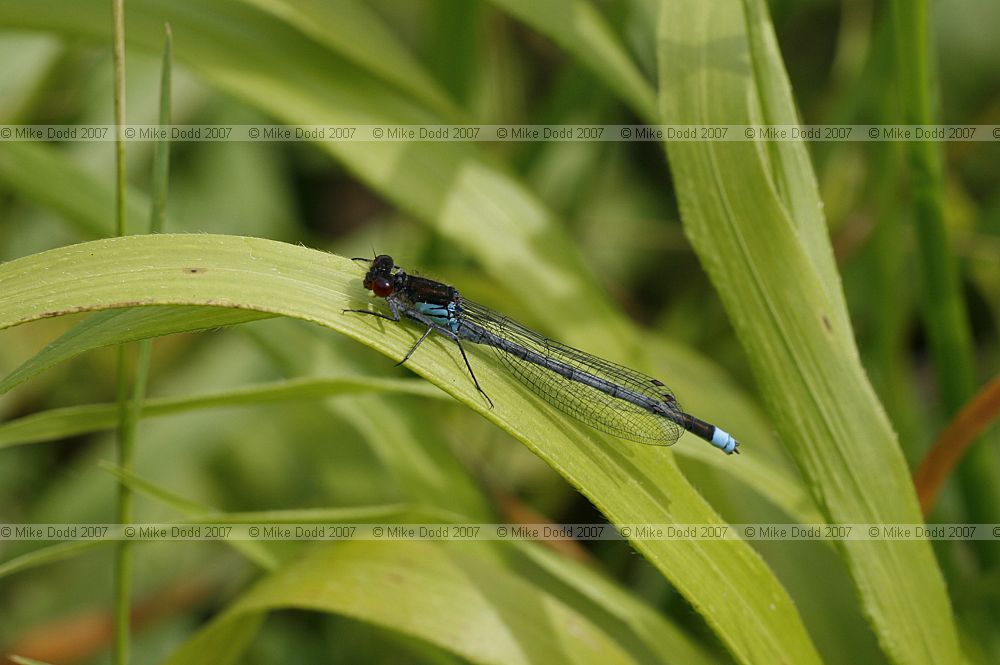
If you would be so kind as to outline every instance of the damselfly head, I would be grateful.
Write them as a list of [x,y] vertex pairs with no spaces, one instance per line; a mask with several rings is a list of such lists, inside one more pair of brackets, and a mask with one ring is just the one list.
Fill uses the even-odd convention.
[[377,296],[382,297],[386,297],[392,294],[394,290],[394,277],[392,272],[394,267],[394,262],[391,256],[385,255],[379,255],[372,261],[371,266],[364,279],[364,287],[370,290]]

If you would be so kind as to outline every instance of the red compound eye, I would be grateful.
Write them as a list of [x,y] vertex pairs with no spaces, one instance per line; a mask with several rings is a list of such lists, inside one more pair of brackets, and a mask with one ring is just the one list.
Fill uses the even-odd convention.
[[391,281],[384,277],[379,277],[372,280],[371,289],[376,296],[382,297],[386,297],[392,294],[393,290],[393,286]]

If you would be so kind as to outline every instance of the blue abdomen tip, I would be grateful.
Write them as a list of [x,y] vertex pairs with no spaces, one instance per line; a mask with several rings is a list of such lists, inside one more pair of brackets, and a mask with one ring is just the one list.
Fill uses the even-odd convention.
[[715,427],[711,443],[727,454],[732,454],[737,448],[737,441],[730,434],[718,427]]

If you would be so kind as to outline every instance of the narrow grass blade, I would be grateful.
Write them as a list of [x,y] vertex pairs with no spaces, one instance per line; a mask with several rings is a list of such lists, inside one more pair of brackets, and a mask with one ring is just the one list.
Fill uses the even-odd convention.
[[98,312],[50,344],[0,381],[0,395],[43,371],[88,351],[106,346],[171,334],[214,329],[270,317],[274,315],[252,311],[218,307],[182,306],[152,307],[136,309],[120,309]]
[[[510,665],[522,663],[632,663],[634,659],[587,618],[483,556],[476,556],[476,548],[451,547],[446,544],[415,541],[357,541],[313,548],[302,559],[272,574],[240,598],[224,615],[210,624],[191,641],[201,645],[215,634],[228,632],[232,623],[271,610],[293,608],[333,613],[372,623],[428,641],[471,662]],[[213,656],[184,645],[168,662],[189,664],[214,663]]]
[[48,546],[23,554],[0,564],[0,578],[18,573],[38,567],[72,558],[92,549],[111,544],[110,541],[70,541]]
[[547,0],[541,3],[528,0],[490,0],[493,4],[545,35],[588,67],[641,117],[648,123],[655,124],[658,116],[656,96],[652,86],[645,78],[617,36],[594,5],[588,0]]
[[[583,604],[582,613],[624,647],[640,662],[664,659],[676,658],[691,664],[712,662],[699,648],[676,627],[611,583],[585,568],[536,546],[514,543],[517,550],[530,554],[523,560],[535,562],[535,570],[530,572],[525,564],[517,564],[518,574],[545,592],[563,600],[569,607],[580,608],[583,595],[592,596],[592,602]],[[146,494],[189,516],[185,523],[249,523],[256,524],[279,523],[403,523],[416,521],[433,522],[465,521],[464,517],[409,504],[237,513],[209,512],[211,508],[187,500],[132,474],[110,465],[101,465],[137,492]],[[256,552],[243,552],[266,570],[274,570],[278,562],[265,551],[263,560]],[[247,543],[229,542],[242,551]]]
[[[149,233],[159,233],[163,231],[166,223],[167,201],[169,186],[170,140],[165,134],[155,142],[153,158],[152,193],[152,204],[150,210]],[[171,124],[172,76],[172,35],[169,24],[164,25],[164,42],[161,71],[159,125],[163,127]]]
[[[59,213],[72,224],[83,239],[111,236],[113,213],[112,202],[114,198],[108,179],[100,179],[71,161],[56,148],[49,145],[28,142],[6,141],[0,147],[0,178],[26,197]],[[133,225],[138,224],[147,210],[142,193],[132,190],[128,197],[128,218]]]
[[[131,471],[116,465],[101,463],[102,468],[112,474],[131,491],[145,494],[169,506],[186,516],[196,516],[216,512],[214,508],[185,499],[140,477]],[[280,560],[266,542],[237,540],[227,541],[227,544],[263,570],[274,570],[280,565]]]
[[[944,151],[940,141],[914,141],[906,145],[914,208],[914,223],[922,273],[921,308],[942,401],[948,416],[954,416],[975,393],[975,358],[968,308],[965,302],[962,283],[946,226]],[[905,124],[930,125],[940,122],[934,111],[933,55],[929,3],[894,0],[891,4],[897,48],[896,72]],[[982,523],[1000,523],[1000,458],[994,446],[979,446],[970,450],[966,460],[959,467],[960,487],[969,521]],[[988,566],[996,567],[1000,562],[1000,542],[978,540],[974,544]]]
[[213,622],[211,630],[202,630],[193,638],[185,643],[167,659],[163,661],[163,665],[194,665],[201,663],[208,665],[225,665],[238,662],[243,653],[260,628],[264,618],[264,613],[244,613],[235,619],[219,620]]
[[515,552],[507,555],[511,566],[522,576],[532,581],[563,600],[602,627],[620,643],[630,645],[629,650],[639,662],[682,663],[686,665],[707,665],[718,662],[717,654],[712,654],[690,634],[661,614],[622,589],[591,567],[560,555],[551,549],[535,543],[520,542],[513,544]]
[[[229,391],[188,397],[149,399],[143,402],[140,412],[141,418],[160,417],[204,409],[254,405],[292,401],[314,400],[341,395],[374,392],[389,392],[436,398],[445,397],[439,390],[423,381],[380,379],[364,377],[348,377],[339,379],[297,379],[241,388]],[[91,404],[82,406],[66,407],[39,412],[0,424],[0,448],[51,441],[113,428],[117,422],[117,404]]]
[[[124,0],[111,0],[113,33],[112,48],[113,80],[113,103],[115,127],[115,156],[116,192],[115,205],[116,235],[123,236],[128,233],[126,199],[127,184],[125,130],[125,33]],[[127,542],[119,542],[114,565],[114,622],[115,632],[112,655],[115,665],[127,665],[129,658],[131,631],[132,545]],[[129,398],[133,383],[132,370],[127,347],[120,344],[117,363],[118,403],[118,426],[117,439],[118,461],[123,468],[130,469],[134,463],[135,435],[135,420]],[[133,518],[133,498],[130,490],[123,486],[118,488],[117,515],[119,523],[130,523]]]
[[[686,230],[722,298],[749,358],[776,427],[809,482],[809,487],[831,523],[917,523],[921,517],[906,465],[891,427],[864,374],[846,317],[839,283],[822,257],[830,252],[817,247],[826,231],[821,227],[804,232],[784,189],[793,181],[784,176],[799,162],[765,144],[734,142],[671,142],[667,148]],[[761,46],[773,42],[763,5],[757,0],[719,2],[663,2],[660,28],[661,100],[665,123],[706,125],[747,124],[776,116],[773,109],[762,112],[761,78],[779,81],[785,76],[775,49]],[[928,542],[842,542],[840,550],[855,582],[863,606],[886,653],[898,663],[960,662],[961,657],[950,604],[931,548]]]
[[913,477],[924,515],[929,514],[941,489],[975,439],[1000,418],[1000,377],[997,377],[983,388],[955,417],[945,430],[938,436]]
[[385,80],[440,114],[450,122],[461,122],[462,113],[448,94],[410,51],[406,45],[367,3],[353,0],[243,0],[295,27],[362,68]]

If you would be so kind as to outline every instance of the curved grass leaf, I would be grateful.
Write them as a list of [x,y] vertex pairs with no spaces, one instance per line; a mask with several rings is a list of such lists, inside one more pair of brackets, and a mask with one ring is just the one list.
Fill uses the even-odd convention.
[[934,441],[914,474],[914,481],[924,514],[928,515],[933,507],[939,493],[977,437],[1000,419],[1000,377],[996,377],[982,388],[958,413]]
[[472,520],[491,520],[493,512],[487,499],[478,483],[449,446],[441,445],[440,427],[426,427],[427,413],[394,408],[380,396],[370,395],[353,398],[350,403],[342,402],[330,404],[331,414],[349,424],[363,436],[367,444],[393,478],[394,483],[406,498],[416,503],[445,507]]
[[87,351],[102,347],[164,335],[217,328],[267,318],[273,315],[258,312],[219,307],[156,306],[137,309],[121,309],[98,312],[79,324],[24,363],[0,381],[0,395],[47,369]]
[[362,68],[382,78],[440,114],[450,122],[460,122],[462,114],[447,93],[382,20],[366,3],[347,0],[242,0],[283,20]]
[[237,662],[263,623],[264,613],[243,613],[236,620],[216,621],[212,624],[212,629],[201,631],[168,659],[164,661],[164,665],[193,665],[199,663],[215,665],[224,665]]
[[[24,363],[0,382],[0,395],[50,367],[95,348],[168,334],[212,329],[272,317],[272,314],[218,307],[184,306],[173,305],[111,310],[97,312]],[[696,446],[684,449],[682,454],[722,473],[732,475],[801,523],[818,523],[823,519],[800,484],[781,472],[775,460],[764,455],[749,457],[735,468],[713,450]],[[0,426],[1,446],[50,440],[103,428],[103,416],[90,411],[90,407],[76,407],[47,413],[44,418],[38,414]],[[674,373],[684,376],[706,376],[705,368],[693,364]],[[750,426],[737,431],[753,431]]]
[[186,516],[183,522],[208,524],[215,523],[251,524],[278,523],[335,523],[340,524],[390,522],[411,522],[423,519],[427,521],[462,521],[465,517],[434,508],[406,503],[330,508],[297,509],[244,512],[223,512],[212,507],[185,499],[116,465],[104,463],[100,466],[137,491],[152,497]]
[[82,553],[101,546],[110,545],[111,541],[96,541],[77,541],[63,542],[40,548],[13,558],[0,564],[0,578],[48,564],[61,561],[75,557]]
[[[893,431],[864,373],[846,316],[839,280],[831,271],[822,219],[796,217],[809,188],[789,175],[803,167],[797,155],[762,144],[734,141],[666,144],[686,229],[723,299],[782,437],[808,480],[809,487],[831,523],[918,523],[922,521],[911,481]],[[785,80],[763,5],[757,0],[714,2],[664,2],[660,26],[661,100],[665,122],[685,124],[747,124],[763,119],[795,117],[787,96],[778,111],[773,82]],[[957,636],[943,580],[928,542],[845,541],[840,549],[884,651],[898,663],[961,662]]]
[[[120,482],[135,492],[147,495],[185,515],[178,523],[207,524],[248,523],[322,523],[399,522],[416,519],[423,515],[420,508],[406,504],[371,506],[360,506],[345,508],[297,510],[236,513],[224,513],[213,507],[186,499],[121,467],[101,462],[100,466],[118,478]],[[272,571],[279,567],[281,559],[272,544],[265,541],[241,540],[226,540],[224,542],[263,570]],[[427,515],[435,514],[428,510]]]
[[[508,544],[515,550],[503,549],[509,566],[518,576],[559,599],[588,618],[642,662],[676,661],[691,665],[712,662],[698,645],[673,624],[625,591],[589,568],[536,544],[516,541]],[[192,502],[114,465],[101,464],[135,491],[153,497],[188,517],[180,522],[219,524],[335,523],[340,524],[359,523],[468,522],[468,517],[414,504],[396,504],[339,508],[298,509],[251,512],[218,512],[207,506]],[[244,541],[225,541],[229,545],[242,552],[265,570],[274,571],[280,563],[266,548],[267,543],[251,543]]]
[[536,543],[514,542],[514,555],[507,555],[511,565],[518,573],[564,601],[614,637],[620,644],[628,644],[630,653],[638,655],[641,662],[682,663],[686,665],[706,665],[719,662],[707,653],[706,649],[680,628],[590,567]]
[[541,3],[528,0],[490,0],[493,4],[544,34],[592,70],[606,85],[631,106],[635,113],[649,123],[656,124],[658,113],[655,93],[605,19],[589,0],[547,0]]
[[[535,544],[515,542],[509,544],[517,553],[512,562],[518,576],[547,593],[556,597],[588,618],[643,663],[675,660],[691,665],[711,662],[698,646],[677,627],[623,590],[586,567]],[[217,512],[206,506],[189,501],[114,465],[101,464],[105,468],[134,490],[152,497],[188,516],[184,523],[249,523],[254,524],[277,523],[396,523],[469,521],[465,517],[430,508],[409,504],[231,513]],[[244,541],[225,541],[265,570],[274,571],[280,563],[266,548],[267,543],[252,543]]]
[[[0,394],[52,366],[95,348],[163,335],[222,327],[274,316],[266,313],[229,308],[173,305],[109,310],[96,313],[50,344],[0,381]],[[801,485],[781,471],[776,459],[763,454],[748,456],[736,468],[714,450],[706,447],[690,446],[681,451],[684,456],[735,478],[801,523],[818,524],[824,520]],[[49,440],[103,428],[103,417],[90,411],[90,407],[75,407],[47,413],[44,417],[38,414],[0,426],[0,446]],[[723,381],[698,362],[675,367],[674,375],[708,378],[710,384],[717,385]],[[382,429],[391,425],[384,418],[378,421],[357,416],[357,410],[353,409],[342,414],[352,419],[358,427]],[[372,441],[392,440],[400,444],[400,434],[372,431]],[[732,425],[735,431],[755,431],[750,424],[736,418]],[[390,468],[394,467],[391,450],[382,455]],[[395,452],[402,452],[397,444]]]
[[[437,398],[444,397],[441,392],[422,381],[352,377],[336,379],[297,379],[247,387],[216,393],[176,398],[158,398],[144,400],[140,415],[145,418],[166,416],[203,409],[252,405],[290,401],[314,400],[341,395],[383,391]],[[0,424],[0,448],[62,439],[73,436],[112,428],[117,424],[118,410],[117,404],[107,403],[53,409],[33,414]]]
[[[431,642],[474,663],[627,663],[636,662],[599,628],[568,606],[515,576],[488,558],[474,555],[476,548],[454,547],[441,543],[414,541],[355,541],[313,548],[300,560],[274,573],[247,592],[222,616],[200,632],[197,638],[199,646],[216,634],[228,632],[232,623],[276,609],[293,608],[336,613],[389,628]],[[168,663],[216,663],[215,654],[187,645],[172,656]]]
[[[830,314],[843,329],[850,329],[849,315],[828,233],[818,186],[806,145],[801,141],[765,142],[761,147],[767,152],[760,155],[763,168],[767,169],[773,191],[788,211],[788,218],[799,235],[802,245],[819,275],[831,304]],[[780,125],[796,125],[799,121],[790,85],[781,63],[780,51],[765,5],[757,0],[741,0],[746,16],[746,41],[750,53],[749,64],[753,81],[753,102],[746,108],[747,122]],[[691,14],[703,13],[703,7]]]
[[[72,223],[83,237],[99,238],[109,236],[113,229],[108,220],[113,218],[113,197],[110,183],[89,173],[73,162],[61,151],[48,145],[29,142],[5,141],[0,148],[0,178],[33,200],[61,214]],[[145,195],[134,189],[129,191],[128,202],[129,223],[134,228],[145,217],[148,206]]]
[[[344,308],[368,306],[369,298],[360,283],[361,270],[351,261],[306,248],[254,238],[201,235],[164,235],[116,238],[60,248],[0,265],[0,329],[49,316],[96,309],[174,304],[228,307],[279,314],[318,323],[354,338],[394,358],[402,357],[416,339],[414,327],[343,313]],[[578,488],[616,524],[716,524],[722,522],[684,478],[667,452],[659,448],[633,445],[604,438],[544,406],[475,349],[469,351],[481,382],[497,406],[488,410],[472,385],[461,360],[445,340],[431,339],[408,363],[411,369],[510,432]],[[749,662],[812,662],[817,658],[799,617],[783,588],[749,545],[738,541],[634,541],[634,545],[684,594],[724,642],[742,660]],[[687,437],[679,446],[705,445]]]

